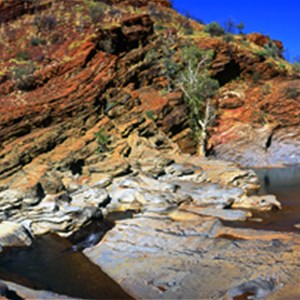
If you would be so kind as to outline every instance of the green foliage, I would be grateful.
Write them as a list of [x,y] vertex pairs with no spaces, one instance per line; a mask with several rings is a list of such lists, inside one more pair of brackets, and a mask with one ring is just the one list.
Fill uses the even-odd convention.
[[262,90],[263,95],[265,95],[265,96],[271,93],[272,86],[270,84],[266,83],[267,84],[263,85]]
[[258,51],[257,54],[258,55],[261,57],[267,57],[278,58],[280,56],[281,52],[273,41],[271,41],[265,45],[262,50]]
[[96,24],[102,21],[105,15],[105,6],[103,3],[97,2],[91,2],[89,5],[89,12],[91,19],[91,21],[95,24]]
[[239,32],[239,34],[244,34],[243,31],[245,27],[244,22],[241,22],[236,25],[238,26],[236,26]]
[[276,45],[273,41],[271,41],[264,46],[264,47],[267,53],[267,56],[270,57],[276,58],[279,57],[280,53],[280,51]]
[[226,33],[228,33],[235,34],[237,30],[239,34],[243,34],[243,29],[244,31],[245,26],[243,22],[241,22],[237,24],[230,18],[224,24],[224,28]]
[[296,62],[292,64],[292,70],[296,73],[300,73],[300,64],[297,62]]
[[150,111],[146,111],[145,114],[147,118],[151,120],[155,120],[154,113],[152,110],[148,110]]
[[154,26],[154,29],[157,31],[161,31],[165,29],[165,28],[162,23],[158,23],[158,24]]
[[184,34],[188,35],[192,35],[194,33],[194,29],[193,28],[190,24],[190,22],[186,23],[186,24],[184,28]]
[[182,51],[182,59],[184,63],[184,69],[181,74],[181,87],[184,92],[184,98],[189,108],[190,114],[190,121],[192,128],[200,134],[200,131],[204,129],[199,127],[199,121],[209,116],[205,116],[205,110],[208,99],[212,98],[216,93],[219,87],[218,81],[211,78],[208,69],[213,56],[213,52],[200,49],[194,45],[189,47],[185,47]]
[[159,58],[159,54],[157,50],[158,49],[153,48],[147,52],[145,56],[145,62],[148,64],[156,64]]
[[280,62],[279,65],[280,68],[284,70],[286,69],[286,64],[282,62]]
[[107,151],[108,151],[108,144],[110,140],[110,138],[105,132],[104,128],[102,128],[96,133],[95,134],[96,140],[99,146],[98,151],[96,152],[103,153]]
[[223,36],[223,40],[228,43],[234,41],[234,37],[233,34],[229,33],[227,33]]
[[296,57],[298,58],[295,58],[295,60],[292,65],[292,69],[294,73],[300,73],[300,57]]
[[57,20],[55,16],[53,15],[37,15],[34,20],[34,24],[38,29],[40,32],[53,30],[57,25]]
[[99,49],[103,51],[111,54],[115,53],[116,49],[116,48],[111,38],[112,37],[107,37],[103,38],[103,39],[99,41],[98,45]]
[[41,44],[42,44],[43,41],[39,38],[35,37],[37,38],[32,38],[30,41],[30,45],[34,47],[39,46]]
[[245,40],[241,40],[241,42],[240,40],[241,44],[247,47],[250,45],[249,41]]
[[179,64],[168,57],[164,59],[163,58],[163,62],[166,78],[167,76],[168,82],[168,91],[171,91],[173,88],[173,81],[180,68]]
[[16,59],[19,61],[27,61],[31,59],[31,55],[26,51],[21,51],[16,54]]
[[206,26],[204,30],[204,31],[208,33],[212,36],[222,36],[225,32],[224,30],[218,22],[211,22],[210,24],[206,25]]
[[177,51],[173,44],[173,42],[171,39],[167,39],[164,43],[162,40],[162,48],[161,48],[163,55],[162,62],[163,66],[162,71],[162,75],[163,75],[167,78],[168,82],[168,91],[170,92],[175,86],[175,82],[178,72],[179,71],[181,67],[179,63],[175,61],[175,56]]
[[160,91],[160,95],[163,96],[167,95],[169,92],[168,90],[164,89]]
[[263,50],[259,50],[257,53],[258,56],[263,58],[267,56],[267,52],[264,48]]
[[24,90],[25,91],[33,89],[36,85],[36,80],[34,74],[35,70],[36,70],[35,66],[32,62],[28,62],[28,63],[16,66],[12,68],[12,72],[13,78],[15,82],[15,86],[20,90]]

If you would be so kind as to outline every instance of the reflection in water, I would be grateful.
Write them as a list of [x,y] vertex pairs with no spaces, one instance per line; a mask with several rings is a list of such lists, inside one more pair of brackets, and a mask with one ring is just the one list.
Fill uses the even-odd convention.
[[259,177],[261,186],[259,194],[274,194],[282,204],[282,210],[262,213],[254,212],[254,218],[262,218],[264,222],[257,222],[251,221],[244,223],[232,223],[226,222],[227,225],[237,227],[258,228],[270,230],[295,231],[300,231],[294,226],[300,223],[300,165],[296,166],[284,168],[264,169],[256,169],[254,170]]
[[35,289],[52,291],[56,293],[83,299],[133,299],[126,292],[96,265],[91,262],[81,251],[85,248],[90,247],[98,243],[110,229],[112,229],[116,221],[133,217],[134,211],[117,212],[108,214],[105,219],[100,222],[96,221],[74,233],[67,240],[54,234],[47,234],[36,239],[30,247],[24,248],[14,248],[6,249],[0,256],[0,278],[4,280],[10,281]]
[[84,299],[132,299],[124,290],[109,277],[97,266],[92,263],[80,252],[71,251],[72,245],[69,241],[54,234],[49,234],[36,239],[30,247],[26,248],[17,248],[9,249],[0,255],[0,278],[5,280],[12,281],[33,288],[43,290],[48,290],[73,297]]
[[264,175],[264,181],[263,179],[264,185],[264,187],[268,188],[270,185],[270,180],[268,175]]
[[261,193],[269,194],[272,193],[277,193],[287,192],[287,194],[289,190],[295,190],[300,189],[300,166],[296,166],[292,167],[285,168],[263,169],[254,169],[260,179],[261,187]]

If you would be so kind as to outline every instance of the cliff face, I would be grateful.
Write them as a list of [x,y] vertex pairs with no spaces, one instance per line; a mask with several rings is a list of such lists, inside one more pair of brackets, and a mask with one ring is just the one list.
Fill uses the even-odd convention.
[[[252,230],[228,227],[221,222],[239,222],[258,223],[253,210],[263,212],[282,208],[275,196],[255,194],[260,187],[255,171],[242,169],[230,162],[195,156],[196,144],[190,124],[189,111],[179,86],[180,74],[185,64],[180,55],[187,44],[214,52],[208,72],[221,85],[213,101],[216,107],[216,118],[208,133],[208,147],[211,156],[239,162],[245,165],[273,165],[300,162],[299,102],[300,88],[299,72],[281,58],[282,44],[260,34],[212,36],[204,30],[205,26],[182,16],[173,10],[168,0],[64,0],[0,1],[0,247],[29,246],[34,237],[51,231],[66,237],[95,220],[100,221],[110,213],[131,212],[133,219],[119,221],[100,243],[97,235],[83,240],[86,255],[137,298],[196,298],[200,295],[206,298],[232,298],[250,294],[259,297],[270,293],[299,277],[299,268],[294,263],[299,255],[298,234]],[[18,296],[25,298],[45,298],[33,290],[29,297],[22,287],[15,287]],[[269,277],[276,273],[276,282]]]
[[[160,132],[166,135],[184,151],[193,153],[196,143],[191,139],[188,118],[188,110],[179,91],[165,92],[168,83],[164,70],[162,45],[171,37],[172,47],[176,52],[188,41],[215,52],[211,68],[212,75],[222,86],[216,100],[218,107],[218,119],[210,133],[209,146],[218,157],[235,160],[248,165],[290,163],[299,162],[299,81],[285,61],[268,58],[259,52],[269,39],[260,35],[238,36],[230,41],[203,33],[203,26],[181,16],[171,9],[169,1],[95,1],[71,0],[58,1],[38,1],[0,1],[1,35],[0,110],[0,168],[1,190],[8,187],[21,188],[31,188],[52,170],[69,170],[72,166],[85,163],[98,147],[95,135],[102,127],[111,138],[111,150],[122,156],[121,148],[129,149],[128,139],[137,132],[140,137],[159,136]],[[194,31],[193,35],[185,33],[188,27]],[[155,60],[150,58],[153,51],[158,53]],[[289,145],[282,153],[282,145]]]
[[[121,89],[133,81],[138,86],[143,64],[137,64],[145,54],[153,38],[153,24],[148,15],[141,14],[122,18],[119,24],[112,27],[103,29],[93,25],[78,29],[75,24],[70,23],[71,28],[64,28],[56,16],[50,13],[59,8],[52,6],[48,15],[42,15],[54,28],[50,30],[46,29],[40,34],[36,32],[37,38],[42,44],[37,46],[27,45],[27,41],[23,42],[25,50],[14,55],[22,54],[31,58],[14,62],[13,56],[6,52],[11,45],[16,47],[15,51],[19,50],[14,43],[2,44],[3,64],[7,71],[2,77],[0,88],[2,96],[0,101],[1,121],[0,135],[1,141],[1,179],[16,172],[42,154],[53,150],[69,138],[80,140],[84,132],[92,127],[101,119],[108,103],[107,98],[125,97],[130,103],[131,95]],[[21,20],[17,18],[15,22],[21,22],[19,30],[24,26],[36,27],[32,23],[32,16],[20,16]],[[64,13],[68,6],[73,4],[65,0],[64,6],[59,12]],[[47,39],[59,34],[58,41],[54,42]],[[35,69],[26,74],[32,65]],[[14,74],[14,70],[25,75]],[[131,71],[127,68],[136,65]],[[15,35],[22,34],[16,30]],[[40,6],[36,9],[40,12]],[[20,12],[13,7],[14,11]]]

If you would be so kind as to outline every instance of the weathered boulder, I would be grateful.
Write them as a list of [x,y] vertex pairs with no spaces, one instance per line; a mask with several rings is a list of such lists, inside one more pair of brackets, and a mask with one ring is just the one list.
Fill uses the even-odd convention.
[[19,224],[12,222],[6,221],[4,221],[0,223],[0,247],[13,247],[24,246],[28,246],[30,245],[32,241],[32,237],[28,230],[23,226]]
[[232,205],[233,208],[239,208],[252,209],[262,211],[269,211],[273,209],[275,210],[277,209],[281,209],[281,204],[276,198],[274,195],[270,195],[258,196],[254,195],[250,197],[244,196],[236,200]]
[[247,34],[246,38],[250,41],[254,43],[259,46],[263,46],[262,47],[266,45],[272,41],[277,47],[279,50],[283,50],[283,46],[282,42],[281,42],[277,40],[271,40],[270,37],[264,35],[260,33],[249,33],[251,34]]
[[0,211],[3,212],[10,210],[14,208],[20,207],[24,198],[24,194],[22,192],[15,190],[5,190],[1,192],[0,193],[0,205],[1,203]]
[[105,189],[95,188],[83,188],[76,192],[71,194],[70,197],[72,198],[71,203],[73,206],[80,207],[84,208],[88,206],[102,207],[109,203],[110,201],[110,197]]
[[100,173],[114,177],[125,175],[130,173],[130,166],[125,160],[121,161],[113,160],[108,162],[106,161],[97,163],[88,167],[88,170],[92,173]]

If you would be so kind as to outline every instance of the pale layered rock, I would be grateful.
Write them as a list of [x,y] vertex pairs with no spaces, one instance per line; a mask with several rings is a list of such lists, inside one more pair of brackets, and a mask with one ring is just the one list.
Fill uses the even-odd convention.
[[180,177],[188,175],[193,175],[196,171],[197,173],[202,171],[202,169],[200,166],[188,165],[184,165],[173,163],[173,164],[167,167],[166,167],[165,171],[169,176],[176,177]]
[[12,222],[5,221],[0,223],[0,247],[13,247],[24,246],[28,246],[32,243],[32,238],[31,234],[27,231],[25,227],[20,224]]
[[110,197],[105,189],[97,188],[83,188],[76,192],[71,194],[72,201],[71,202],[72,206],[82,207],[83,208],[88,206],[92,206],[99,207],[104,206],[108,203],[110,202]]
[[213,208],[209,208],[197,207],[192,205],[186,204],[188,205],[181,205],[180,208],[181,210],[192,213],[197,214],[204,216],[210,216],[215,217],[221,220],[228,221],[245,221],[253,215],[249,212],[239,210],[221,209]]
[[107,175],[105,174],[101,174],[93,173],[92,175],[91,173],[91,178],[88,183],[89,185],[90,186],[96,188],[105,188],[109,186],[112,182],[112,176]]
[[281,128],[274,131],[274,126],[266,125],[262,127],[255,128],[249,124],[239,123],[223,134],[239,137],[238,138],[234,138],[225,144],[220,144],[215,147],[216,154],[218,158],[237,162],[243,166],[250,167],[263,167],[291,165],[300,163],[300,133],[299,128],[295,127],[285,128]]
[[198,183],[186,181],[179,181],[177,183],[180,188],[178,188],[177,193],[179,195],[185,195],[190,197],[193,201],[193,205],[198,206],[213,206],[219,208],[227,208],[231,207],[234,202],[241,197],[242,197],[244,193],[242,189],[238,188],[222,188],[221,186],[214,184]]
[[[26,287],[20,285],[12,282],[4,281],[6,282],[4,282],[7,287],[7,292],[12,292],[17,296],[23,299],[47,299],[51,300],[55,299],[59,300],[60,299],[77,299],[73,297],[71,298],[67,296],[61,295],[48,291],[40,290],[36,290]],[[7,294],[7,298],[6,297],[5,298],[6,294],[3,299],[9,299],[10,299]]]
[[5,190],[1,192],[0,193],[0,204],[1,204],[0,208],[0,212],[10,210],[17,207],[21,205],[22,201],[24,198],[24,194],[21,192],[17,190]]
[[125,175],[130,173],[130,165],[125,161],[114,160],[110,160],[110,161],[99,162],[99,163],[89,166],[86,168],[92,173],[100,173],[114,177]]
[[[92,190],[88,191],[89,192],[83,190],[81,194],[79,193],[75,202],[73,203],[69,203],[71,198],[66,194],[47,196],[41,201],[33,201],[29,198],[23,199],[22,193],[12,190],[6,190],[2,192],[2,200],[4,204],[0,210],[0,215],[3,220],[8,220],[20,224],[24,224],[29,231],[34,235],[44,234],[51,231],[63,235],[68,235],[77,230],[93,218],[97,218],[101,217],[101,212],[98,207],[103,201],[107,201],[108,194],[101,191],[102,190],[96,192]],[[98,198],[93,198],[94,195],[98,195]]]
[[[177,155],[163,156],[156,152],[151,157],[151,151],[154,146],[148,141],[141,138],[132,152],[141,157],[138,166],[131,166],[132,158],[127,161],[123,158],[108,156],[106,160],[98,160],[94,157],[90,160],[88,165],[83,168],[83,175],[73,175],[68,171],[60,173],[56,172],[55,178],[63,178],[58,180],[57,187],[61,183],[66,186],[67,190],[55,195],[45,195],[41,198],[31,198],[16,190],[5,190],[0,193],[1,206],[0,217],[4,220],[9,220],[24,224],[35,235],[53,231],[64,236],[73,232],[94,218],[100,217],[110,212],[131,210],[162,215],[167,215],[183,204],[188,204],[190,209],[186,213],[200,212],[204,215],[214,216],[224,220],[245,220],[250,214],[228,210],[228,208],[241,208],[263,210],[269,210],[274,207],[281,208],[276,199],[269,196],[249,196],[257,187],[257,178],[254,172],[239,169],[234,164],[220,161],[212,161],[187,155]],[[132,145],[136,142],[129,137],[129,141]],[[57,191],[54,185],[53,191]],[[131,169],[135,170],[132,174]]]
[[174,159],[177,163],[185,165],[193,165],[197,167],[202,169],[202,176],[197,175],[198,181],[195,182],[207,182],[219,184],[220,186],[231,187],[238,187],[244,190],[248,194],[252,194],[259,189],[259,182],[257,177],[254,171],[250,170],[242,170],[235,164],[231,162],[218,160],[209,160],[207,159],[189,155],[174,155]]
[[281,204],[276,198],[274,195],[268,195],[258,196],[254,195],[250,197],[244,196],[238,199],[233,203],[232,207],[237,208],[253,209],[261,211],[269,211],[273,209],[281,209]]

